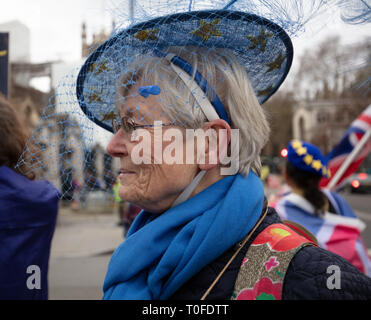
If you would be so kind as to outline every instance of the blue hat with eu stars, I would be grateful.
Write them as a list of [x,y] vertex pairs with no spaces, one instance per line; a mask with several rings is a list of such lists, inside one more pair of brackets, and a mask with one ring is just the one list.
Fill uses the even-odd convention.
[[[78,181],[88,190],[94,190],[97,181],[109,191],[116,178],[117,163],[103,148],[122,121],[119,112],[122,105],[145,127],[152,125],[164,111],[161,107],[166,107],[172,122],[180,126],[185,126],[184,120],[200,113],[205,120],[223,119],[233,127],[226,103],[220,89],[227,79],[224,70],[218,70],[217,65],[232,69],[237,63],[245,69],[258,102],[262,104],[275,94],[287,77],[293,61],[293,46],[290,40],[304,32],[304,25],[326,7],[324,0],[211,0],[121,0],[112,2],[112,17],[115,22],[111,35],[103,42],[94,40],[83,64],[70,71],[58,81],[54,96],[50,98],[29,140],[19,161],[24,175],[31,171],[51,181],[61,190],[64,197],[75,190],[71,181]],[[141,109],[143,99],[155,100],[149,111]],[[154,77],[163,77],[169,81],[169,86],[164,85]],[[212,65],[205,69],[196,59],[204,60]],[[188,95],[184,97],[176,91],[169,91],[174,88],[186,91]],[[146,77],[141,77],[142,66],[147,66]],[[125,103],[130,96],[132,104]],[[204,69],[214,70],[215,75]],[[161,74],[156,73],[161,68]],[[80,202],[84,202],[82,195]]]
[[[235,55],[248,74],[253,88],[258,99],[261,104],[270,98],[278,89],[285,79],[291,67],[293,56],[293,47],[289,36],[279,24],[249,11],[243,6],[247,1],[232,1],[226,2],[218,8],[213,7],[210,2],[208,9],[194,10],[197,1],[190,2],[189,10],[182,10],[175,1],[167,1],[167,6],[174,8],[173,13],[158,17],[145,19],[122,30],[118,30],[106,41],[91,53],[79,72],[76,90],[78,102],[83,112],[100,127],[112,132],[112,120],[116,117],[120,120],[115,108],[117,101],[116,91],[119,86],[132,85],[135,80],[135,74],[127,80],[131,83],[120,83],[121,75],[136,71],[130,69],[132,62],[137,59],[145,60],[154,56],[167,60],[170,47],[185,48],[189,47],[206,49],[210,52],[220,49],[228,49]],[[199,72],[187,61],[176,55],[171,57],[171,63],[193,78],[209,100],[220,118],[230,122],[225,107],[209,83],[206,75]]]
[[327,166],[327,162],[325,158],[322,154],[319,148],[307,142],[298,140],[294,140],[290,142],[287,148],[288,152],[287,159],[292,165],[298,169],[309,172],[328,178],[330,177],[330,172]]

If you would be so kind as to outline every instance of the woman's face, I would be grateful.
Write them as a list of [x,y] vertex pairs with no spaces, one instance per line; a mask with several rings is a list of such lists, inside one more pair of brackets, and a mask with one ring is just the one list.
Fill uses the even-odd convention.
[[[107,152],[112,156],[120,159],[120,173],[119,177],[121,185],[119,189],[119,194],[122,199],[135,204],[146,210],[156,213],[160,213],[166,211],[178,196],[187,186],[192,180],[198,172],[198,168],[197,164],[185,164],[186,140],[184,134],[182,143],[176,143],[174,138],[172,141],[164,141],[163,136],[167,130],[172,130],[176,129],[186,131],[178,126],[172,125],[162,127],[162,135],[154,132],[161,127],[153,128],[154,127],[145,128],[134,131],[134,135],[141,136],[140,130],[147,130],[146,137],[150,137],[149,144],[145,143],[143,138],[139,138],[139,141],[131,141],[132,133],[125,132],[122,128],[112,137],[107,147]],[[137,125],[153,125],[155,121],[162,121],[163,124],[170,124],[172,120],[163,113],[159,103],[164,93],[154,96],[150,95],[146,99],[138,94],[135,87],[129,93],[120,111],[120,117],[131,117]],[[158,154],[154,149],[159,147],[161,143],[164,151],[171,144],[174,151],[182,149],[184,157],[181,164],[167,164],[162,158],[162,163],[155,162],[155,156],[158,160]],[[137,164],[138,154],[142,159],[146,159],[145,163],[141,163]],[[162,153],[164,159],[166,155]]]

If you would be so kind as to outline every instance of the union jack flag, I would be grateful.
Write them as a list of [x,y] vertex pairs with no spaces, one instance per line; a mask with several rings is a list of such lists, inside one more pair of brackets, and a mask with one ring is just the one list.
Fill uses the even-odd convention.
[[[362,138],[367,131],[371,129],[371,104],[365,110],[356,120],[352,122],[350,126],[340,141],[326,157],[328,162],[328,167],[331,173],[331,177],[321,179],[320,186],[325,188],[349,155]],[[364,159],[371,150],[371,138],[369,140],[350,164],[344,173],[337,182],[335,186],[338,186],[348,177],[356,171]]]
[[281,219],[293,221],[300,224],[310,231],[317,239],[319,246],[335,253],[347,260],[363,273],[371,277],[371,260],[364,242],[361,235],[366,226],[355,214],[351,208],[343,198],[338,194],[327,189],[322,190],[335,209],[336,213],[327,212],[322,216],[314,214],[314,207],[304,198],[294,193],[289,193],[283,196],[274,206]]

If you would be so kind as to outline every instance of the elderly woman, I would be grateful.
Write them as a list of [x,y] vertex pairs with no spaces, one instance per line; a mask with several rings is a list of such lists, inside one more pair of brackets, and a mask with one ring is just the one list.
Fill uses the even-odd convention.
[[[269,127],[261,104],[275,92],[286,76],[292,62],[292,47],[289,38],[281,28],[265,19],[249,14],[221,10],[178,14],[136,25],[109,39],[89,57],[79,74],[77,92],[81,108],[89,118],[102,127],[114,133],[107,147],[107,152],[121,161],[119,197],[143,208],[128,233],[127,238],[116,250],[109,265],[103,289],[105,299],[312,299],[371,298],[371,281],[343,259],[325,250],[318,248],[312,235],[301,227],[284,225],[274,210],[267,207],[260,178],[260,153],[269,136]],[[337,265],[341,270],[341,289],[337,283],[328,282],[328,266]]]

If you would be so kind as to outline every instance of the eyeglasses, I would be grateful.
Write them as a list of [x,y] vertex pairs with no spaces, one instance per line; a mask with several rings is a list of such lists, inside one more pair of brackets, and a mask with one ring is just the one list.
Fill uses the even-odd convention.
[[[113,132],[114,134],[118,132],[121,128],[127,133],[131,133],[135,130],[141,128],[155,127],[155,125],[140,125],[135,123],[134,119],[133,119],[129,117],[125,116],[121,118],[121,123],[115,119],[112,120],[112,124]],[[176,123],[170,123],[168,124],[161,124],[161,127],[174,125]]]

